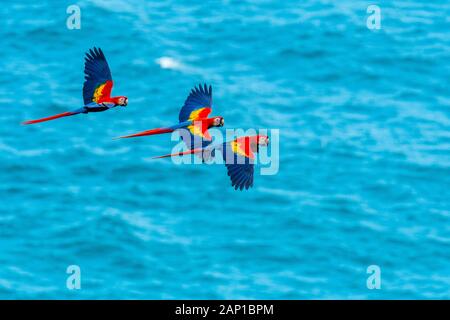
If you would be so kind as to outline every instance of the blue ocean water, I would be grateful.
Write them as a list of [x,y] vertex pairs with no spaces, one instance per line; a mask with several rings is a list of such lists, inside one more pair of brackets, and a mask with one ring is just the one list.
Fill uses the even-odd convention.
[[[0,59],[0,299],[226,299],[256,298],[279,299],[383,299],[450,298],[450,95],[447,87],[450,79],[450,6],[448,1],[376,1],[381,10],[381,30],[369,30],[366,25],[368,1],[174,1],[99,0],[75,2],[81,9],[81,30],[68,30],[66,9],[72,1],[5,2],[0,6],[2,47]],[[151,160],[152,156],[168,153],[175,143],[166,135],[117,142],[111,137],[176,123],[178,111],[190,89],[201,81],[213,85],[214,114],[224,116],[227,128],[267,128],[280,130],[280,167],[277,175],[256,175],[253,189],[243,192],[232,190],[224,166],[175,165],[169,160]],[[82,115],[31,126],[21,126],[19,122],[80,108],[84,52],[93,45],[103,48],[115,80],[114,93],[129,96],[129,106],[95,114]],[[67,290],[67,266],[78,265],[81,270],[81,290]],[[366,284],[370,264],[381,268],[381,290],[369,290]]]

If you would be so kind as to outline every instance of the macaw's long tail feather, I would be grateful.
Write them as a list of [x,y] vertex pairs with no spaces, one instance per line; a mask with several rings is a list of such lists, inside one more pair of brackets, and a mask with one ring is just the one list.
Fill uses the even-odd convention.
[[197,149],[192,149],[187,151],[171,154],[169,154],[161,156],[154,157],[151,159],[157,159],[170,157],[177,156],[181,156],[190,154],[194,154],[203,152],[206,149],[202,148],[195,148]]
[[79,113],[81,112],[66,112],[52,116],[39,119],[26,121],[21,124],[23,124],[25,125],[38,123],[52,120],[68,116],[71,116]]
[[138,137],[143,136],[160,134],[173,132],[174,130],[175,129],[167,128],[156,128],[158,129],[154,129],[148,130],[134,134],[123,136],[117,138],[115,139],[127,138]]

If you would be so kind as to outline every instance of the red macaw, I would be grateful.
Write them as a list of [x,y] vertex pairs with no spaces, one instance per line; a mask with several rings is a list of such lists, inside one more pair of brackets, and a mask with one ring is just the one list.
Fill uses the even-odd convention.
[[212,110],[212,87],[205,84],[202,86],[194,87],[191,91],[179,113],[179,123],[175,125],[167,127],[148,130],[134,134],[118,137],[121,138],[127,138],[168,133],[172,132],[178,129],[187,129],[191,143],[185,140],[185,141],[191,149],[199,146],[198,144],[194,145],[194,141],[201,139],[203,148],[210,144],[212,139],[208,131],[209,128],[214,127],[220,127],[224,125],[224,118],[219,116],[208,118],[208,117]]
[[26,121],[22,124],[33,124],[82,113],[98,112],[107,110],[119,106],[127,106],[128,102],[128,98],[124,96],[111,97],[111,93],[113,85],[113,81],[109,67],[105,57],[101,49],[95,47],[86,52],[84,74],[85,72],[85,81],[83,87],[83,92],[84,106],[76,110],[40,119]]
[[240,190],[247,189],[253,186],[254,164],[255,153],[259,152],[259,146],[266,146],[269,144],[269,140],[268,136],[262,135],[258,135],[254,136],[246,136],[237,138],[232,141],[221,144],[215,146],[211,145],[205,148],[197,148],[182,152],[155,157],[155,159],[192,154],[202,154],[204,161],[216,155],[215,151],[220,150],[233,186],[235,190],[240,189]]

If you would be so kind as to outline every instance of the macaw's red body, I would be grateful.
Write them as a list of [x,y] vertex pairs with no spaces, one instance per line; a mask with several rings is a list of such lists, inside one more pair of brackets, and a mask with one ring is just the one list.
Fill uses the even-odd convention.
[[126,106],[128,102],[127,97],[121,96],[111,97],[111,93],[113,85],[113,81],[109,67],[105,57],[101,49],[95,47],[86,54],[84,71],[85,75],[85,81],[83,87],[83,92],[84,106],[74,111],[61,113],[56,115],[35,120],[24,121],[23,124],[33,124],[52,120],[82,113],[99,112],[104,111],[119,106]]
[[[121,138],[129,138],[168,133],[181,129],[185,129],[188,133],[188,135],[181,135],[182,139],[185,141],[189,148],[204,147],[211,143],[212,138],[208,131],[209,128],[214,127],[219,127],[224,125],[224,121],[222,117],[214,117],[208,118],[212,110],[212,87],[206,85],[195,87],[191,91],[179,113],[179,123],[172,126],[147,130],[134,134],[118,137]],[[201,140],[201,145],[195,142]]]
[[269,140],[268,136],[262,135],[255,135],[236,138],[232,141],[221,144],[215,146],[211,145],[205,148],[197,148],[182,152],[160,156],[154,158],[162,158],[187,155],[192,154],[200,154],[205,161],[216,156],[216,152],[220,150],[233,186],[237,190],[247,189],[253,186],[254,164],[255,155],[258,151],[260,146],[266,146],[269,144]]

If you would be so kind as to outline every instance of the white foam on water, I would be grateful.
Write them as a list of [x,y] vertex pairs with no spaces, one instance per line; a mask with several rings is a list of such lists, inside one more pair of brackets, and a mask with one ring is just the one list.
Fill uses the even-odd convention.
[[182,69],[184,68],[181,62],[173,58],[164,56],[155,60],[156,63],[163,69],[181,70]]

